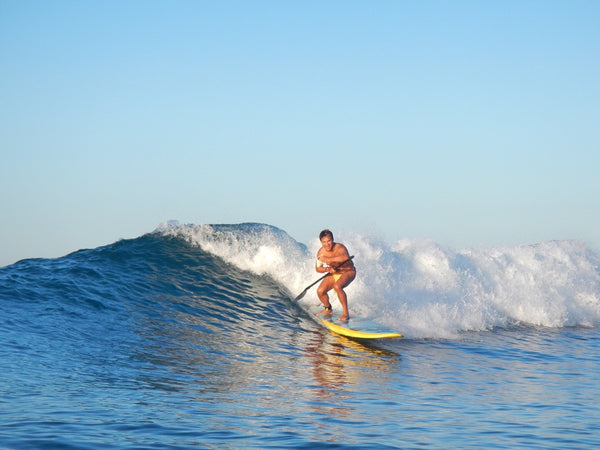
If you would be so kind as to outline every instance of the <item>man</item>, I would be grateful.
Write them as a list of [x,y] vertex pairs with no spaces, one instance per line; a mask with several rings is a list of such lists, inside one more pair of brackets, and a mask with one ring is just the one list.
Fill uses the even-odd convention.
[[335,291],[342,306],[343,312],[339,319],[346,322],[349,318],[349,314],[347,302],[347,296],[344,290],[354,279],[356,275],[355,267],[346,248],[343,244],[334,242],[334,238],[332,232],[326,229],[320,233],[319,238],[322,246],[317,253],[316,271],[320,273],[324,273],[328,272],[332,276],[326,276],[317,289],[317,294],[325,309],[318,314],[332,314],[332,307],[329,301],[328,292],[332,289]]

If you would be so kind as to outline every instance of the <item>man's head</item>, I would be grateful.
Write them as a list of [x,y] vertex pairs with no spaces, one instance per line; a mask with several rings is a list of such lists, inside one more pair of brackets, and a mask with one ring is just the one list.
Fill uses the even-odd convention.
[[319,239],[321,240],[326,236],[328,236],[333,242],[334,238],[333,235],[331,231],[327,229],[325,229],[319,233]]

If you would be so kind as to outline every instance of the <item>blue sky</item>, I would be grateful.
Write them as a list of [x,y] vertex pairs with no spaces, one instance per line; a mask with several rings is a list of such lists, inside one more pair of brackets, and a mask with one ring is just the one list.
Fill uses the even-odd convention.
[[528,244],[550,239],[582,239],[594,248],[600,248],[600,82],[600,1],[171,1],[58,1],[0,0],[0,266],[28,257],[52,257],[147,233],[164,221],[174,219],[186,223],[232,223],[252,221],[274,224],[305,244],[323,228],[376,235],[390,242],[403,238],[428,238],[455,248]]

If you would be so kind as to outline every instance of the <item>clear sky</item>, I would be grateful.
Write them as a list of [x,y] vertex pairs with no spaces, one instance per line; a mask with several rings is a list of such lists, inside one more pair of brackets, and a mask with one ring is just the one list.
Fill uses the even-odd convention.
[[528,244],[550,239],[580,239],[600,249],[600,1],[423,1],[182,1],[0,0],[0,266],[28,257],[54,257],[150,232],[167,219],[191,223],[264,222],[281,228],[305,244],[325,227],[344,232],[371,233],[392,243],[400,238],[427,238],[454,248]]

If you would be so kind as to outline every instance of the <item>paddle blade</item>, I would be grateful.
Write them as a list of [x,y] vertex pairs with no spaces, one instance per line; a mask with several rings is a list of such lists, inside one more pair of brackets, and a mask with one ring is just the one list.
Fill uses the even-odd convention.
[[307,288],[299,294],[294,300],[295,301],[302,299],[304,297],[308,290],[308,288]]

